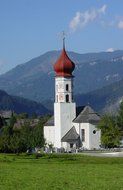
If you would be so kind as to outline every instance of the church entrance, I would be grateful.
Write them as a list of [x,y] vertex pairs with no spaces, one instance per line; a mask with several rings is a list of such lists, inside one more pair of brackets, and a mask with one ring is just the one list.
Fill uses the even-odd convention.
[[73,148],[73,145],[75,144],[71,143],[70,144],[70,148]]

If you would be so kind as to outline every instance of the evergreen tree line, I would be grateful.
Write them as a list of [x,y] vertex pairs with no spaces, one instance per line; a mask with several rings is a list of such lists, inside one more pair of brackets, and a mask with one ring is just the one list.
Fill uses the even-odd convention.
[[[43,134],[43,126],[46,121],[48,117],[44,117],[40,118],[38,123],[34,127],[30,127],[30,119],[28,118],[24,124],[20,128],[14,127],[14,125],[17,121],[17,119],[25,119],[25,114],[21,114],[23,115],[17,117],[17,115],[12,115],[10,119],[10,122],[4,126],[0,129],[0,152],[11,153],[16,153],[25,152],[29,149],[30,150],[36,147],[43,147],[45,142]],[[27,118],[27,115],[26,116]]]

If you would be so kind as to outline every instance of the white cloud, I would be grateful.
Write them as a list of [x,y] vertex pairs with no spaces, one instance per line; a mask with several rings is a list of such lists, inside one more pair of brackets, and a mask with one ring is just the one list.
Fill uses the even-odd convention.
[[69,25],[72,30],[76,30],[76,29],[80,23],[81,21],[81,13],[79,12],[77,12],[75,17],[74,17],[70,23],[70,25]]
[[100,8],[98,9],[92,8],[94,9],[87,10],[84,12],[76,12],[76,14],[72,20],[71,21],[69,25],[70,29],[73,31],[74,31],[78,28],[82,28],[84,27],[91,22],[95,21],[98,17],[101,17],[99,16],[105,14],[107,6],[108,5],[104,5]]
[[114,20],[109,21],[103,20],[100,21],[101,24],[104,28],[109,27],[114,27],[116,25],[116,21]]
[[105,51],[108,52],[114,52],[116,50],[113,48],[109,48]]
[[123,29],[123,20],[120,20],[118,23],[118,27],[119,29]]
[[103,5],[98,11],[100,13],[101,13],[105,14],[106,12],[107,5]]

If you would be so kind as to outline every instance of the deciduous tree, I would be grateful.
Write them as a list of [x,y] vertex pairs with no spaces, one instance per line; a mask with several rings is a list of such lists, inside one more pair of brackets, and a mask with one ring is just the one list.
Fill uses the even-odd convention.
[[109,148],[116,147],[120,145],[120,138],[121,136],[119,128],[116,121],[116,117],[109,115],[104,115],[101,120],[98,126],[99,129],[101,129],[101,143],[105,148]]

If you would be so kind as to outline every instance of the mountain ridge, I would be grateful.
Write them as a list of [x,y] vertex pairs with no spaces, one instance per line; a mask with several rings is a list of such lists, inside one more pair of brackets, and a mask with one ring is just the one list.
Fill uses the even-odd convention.
[[[53,65],[57,59],[60,53],[60,51],[53,50],[55,51],[50,51],[36,58],[34,58],[27,62],[19,65],[15,67],[15,68],[4,74],[0,75],[0,89],[4,90],[9,94],[27,98],[31,100],[36,100],[37,102],[41,102],[48,99],[54,99],[54,78],[55,74],[53,70]],[[98,89],[115,82],[123,79],[123,50],[118,50],[110,53],[108,52],[92,53],[80,54],[73,52],[68,52],[69,57],[75,62],[76,66],[74,73],[75,78],[74,85],[74,90],[75,94],[81,93],[82,94]]]
[[78,94],[75,98],[77,105],[79,105],[88,104],[88,103],[95,107],[96,110],[98,111],[105,112],[116,113],[118,109],[120,104],[123,100],[123,79],[121,80],[116,82],[112,84],[105,86],[100,89],[98,89],[94,91],[90,92],[86,94]]
[[30,115],[35,114],[40,115],[44,115],[50,113],[50,111],[45,108],[41,103],[38,103],[34,101],[28,100],[27,99],[15,96],[11,96],[7,93],[4,91],[0,90],[0,110],[9,110],[13,111],[17,113],[21,113],[25,112],[29,114]]
[[[74,100],[76,103],[77,107],[81,106],[90,105],[96,110],[94,111],[100,112],[98,113],[103,114],[107,112],[112,114],[116,114],[119,108],[121,101],[123,101],[123,79],[107,86],[105,86],[99,89],[83,94],[79,94],[74,96]],[[46,108],[50,110],[53,110],[53,101],[49,100],[47,100],[41,103],[44,105],[45,105]]]

